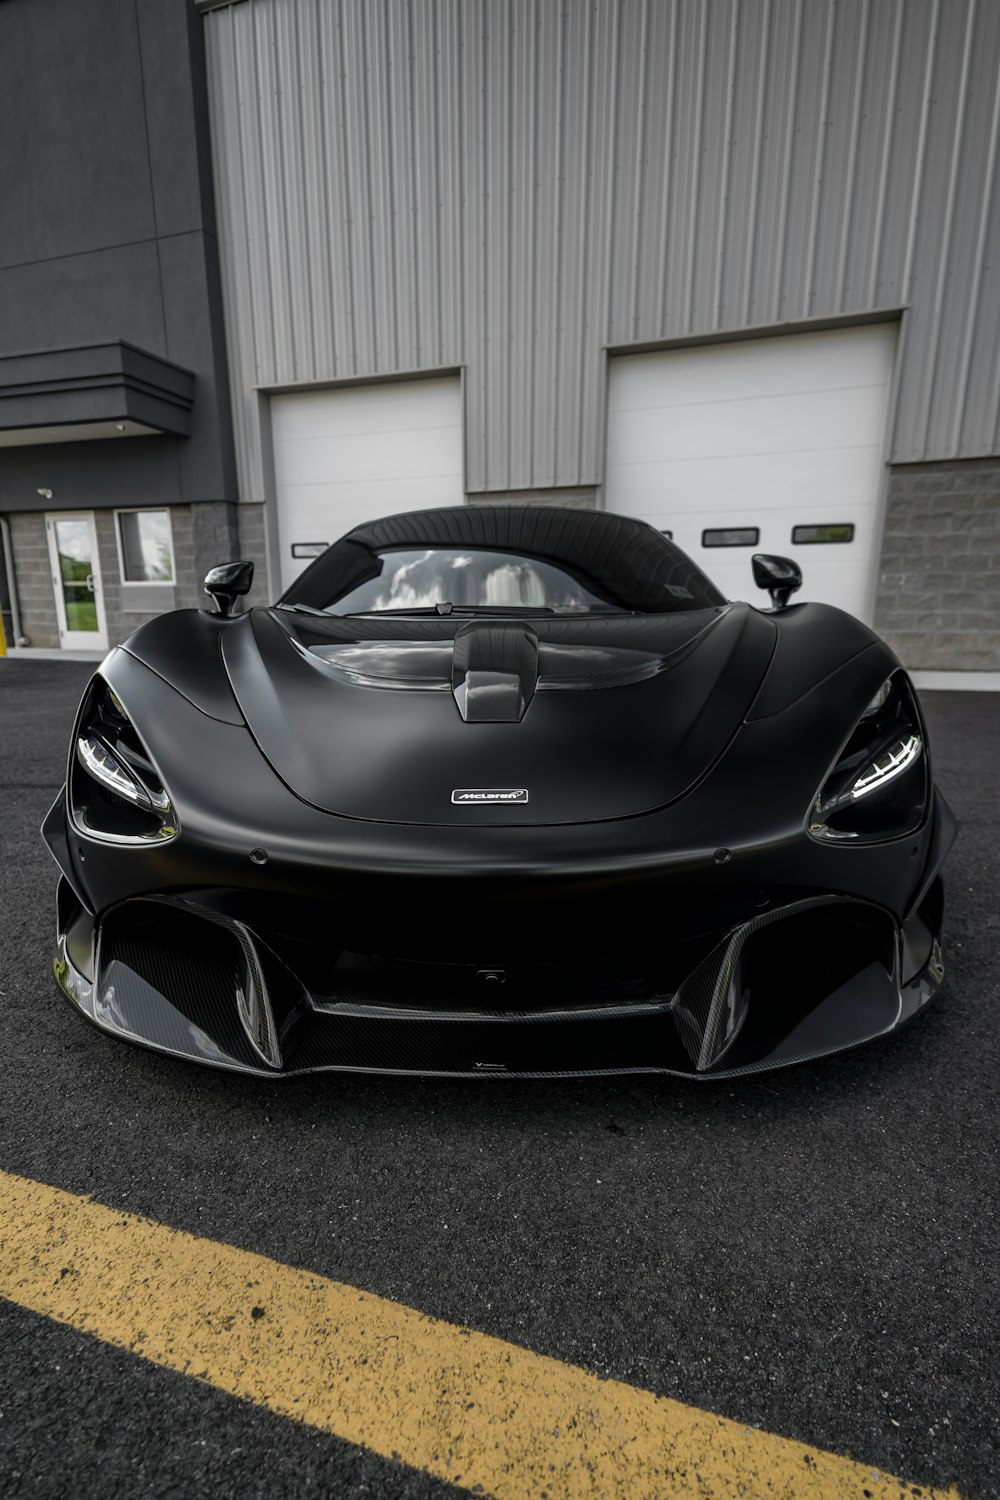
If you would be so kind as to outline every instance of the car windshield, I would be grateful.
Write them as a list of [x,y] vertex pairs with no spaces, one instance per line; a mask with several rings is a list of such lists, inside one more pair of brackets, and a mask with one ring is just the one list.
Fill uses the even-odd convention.
[[559,614],[658,613],[714,607],[725,600],[694,564],[664,535],[644,523],[607,513],[538,506],[487,506],[476,503],[462,508],[416,512],[387,518],[359,527],[324,552],[288,589],[279,603],[284,607],[340,615],[382,612],[550,612]]

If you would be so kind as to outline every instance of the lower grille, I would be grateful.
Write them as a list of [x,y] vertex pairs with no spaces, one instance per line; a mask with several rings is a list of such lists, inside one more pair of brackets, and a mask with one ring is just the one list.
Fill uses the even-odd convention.
[[657,982],[651,967],[637,966],[635,954],[599,963],[506,963],[492,955],[484,964],[450,964],[368,954],[344,950],[336,958],[320,991],[313,990],[313,1000],[319,1007],[366,1006],[394,1009],[527,1012],[546,1009],[641,1003],[657,998]]
[[[716,1077],[813,1057],[871,1038],[897,1024],[901,1000],[896,924],[888,914],[858,901],[829,895],[804,899],[696,939],[663,940],[663,952],[635,950],[577,959],[526,960],[523,948],[510,964],[487,949],[484,962],[443,962],[439,955],[372,954],[267,931],[185,897],[130,900],[106,914],[99,926],[97,971],[89,1014],[106,1029],[172,1053],[244,1071],[300,1072],[318,1069],[363,1069],[424,1073],[504,1072],[530,1074],[661,1071]],[[85,1009],[83,996],[66,991]]]

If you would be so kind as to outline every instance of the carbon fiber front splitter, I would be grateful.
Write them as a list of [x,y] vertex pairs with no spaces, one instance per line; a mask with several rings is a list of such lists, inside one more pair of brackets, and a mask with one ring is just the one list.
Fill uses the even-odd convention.
[[156,897],[124,902],[95,923],[63,885],[55,973],[61,991],[88,1020],[110,1035],[174,1056],[256,1076],[276,1078],[330,1070],[480,1077],[487,1075],[554,1077],[588,1074],[664,1073],[701,1079],[730,1077],[812,1059],[872,1040],[901,1026],[923,1008],[944,979],[940,926],[943,903],[939,879],[903,927],[881,908],[835,894],[812,896],[763,913],[721,935],[667,994],[652,984],[620,983],[581,991],[553,969],[549,993],[544,979],[505,985],[503,970],[451,973],[437,998],[422,985],[383,976],[377,984],[356,967],[349,979],[331,963],[328,984],[305,983],[292,960],[244,923],[182,897]]

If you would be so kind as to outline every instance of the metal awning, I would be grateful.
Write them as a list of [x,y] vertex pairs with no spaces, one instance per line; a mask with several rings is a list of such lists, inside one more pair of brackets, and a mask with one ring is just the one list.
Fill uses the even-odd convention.
[[195,382],[194,373],[123,341],[0,356],[0,447],[151,434],[189,435]]

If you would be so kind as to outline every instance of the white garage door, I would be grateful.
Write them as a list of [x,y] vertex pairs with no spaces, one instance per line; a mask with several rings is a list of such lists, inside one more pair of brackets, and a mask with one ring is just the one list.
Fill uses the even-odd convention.
[[272,397],[271,404],[282,587],[286,588],[319,550],[361,522],[406,510],[463,504],[463,488],[461,387],[458,376],[308,391]]
[[669,532],[729,598],[766,602],[752,584],[750,557],[756,550],[795,558],[803,569],[804,587],[796,598],[828,601],[864,619],[870,616],[878,550],[877,523],[889,387],[895,346],[895,325],[880,324],[841,330],[758,339],[614,358],[610,363],[605,506],[610,510],[638,516]]

